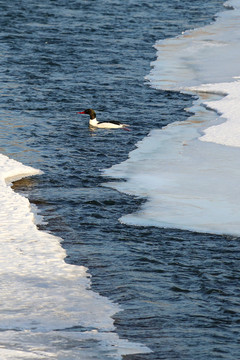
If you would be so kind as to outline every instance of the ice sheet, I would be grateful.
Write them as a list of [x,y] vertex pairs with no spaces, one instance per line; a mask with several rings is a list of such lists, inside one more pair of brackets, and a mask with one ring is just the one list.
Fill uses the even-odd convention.
[[156,44],[157,60],[152,64],[153,69],[147,77],[152,87],[189,93],[197,95],[198,99],[190,110],[194,115],[184,122],[175,122],[160,130],[154,130],[142,141],[137,144],[137,149],[130,153],[128,160],[105,171],[104,175],[119,179],[124,179],[128,181],[107,183],[112,187],[129,194],[145,198],[146,202],[136,213],[123,216],[120,220],[126,224],[176,228],[209,233],[239,235],[240,229],[239,183],[240,179],[239,163],[240,155],[240,108],[240,84],[238,80],[240,73],[239,59],[240,55],[240,1],[230,1],[225,4],[235,8],[219,14],[217,21],[206,27],[185,32],[176,38],[160,41]]
[[225,5],[234,6],[234,10],[227,10],[219,14],[216,21],[205,27],[187,31],[177,37],[158,41],[155,45],[157,52],[157,59],[152,64],[152,69],[150,73],[146,78],[150,81],[151,86],[159,89],[178,90],[210,83],[215,83],[232,81],[232,77],[240,75],[239,70],[240,40],[239,42],[240,24],[240,5],[238,0],[226,2]]
[[219,124],[211,126],[204,130],[204,134],[199,140],[211,142],[229,146],[233,146],[240,147],[240,103],[239,99],[240,89],[240,81],[236,81],[229,83],[215,84],[211,84],[205,85],[191,89],[194,91],[213,93],[215,92],[225,94],[221,100],[207,102],[204,102],[205,105],[214,110],[220,114],[223,121]]
[[121,359],[121,354],[143,351],[149,351],[140,345],[131,343],[120,339],[115,332],[112,315],[120,310],[119,306],[107,299],[94,292],[90,288],[90,278],[85,267],[66,264],[64,260],[66,255],[60,244],[61,239],[42,231],[38,230],[34,222],[34,217],[28,199],[14,192],[10,186],[5,180],[11,181],[27,176],[40,174],[40,171],[24,165],[5,156],[0,154],[0,217],[1,221],[0,244],[0,353],[0,359],[76,359],[82,358],[87,359],[97,358],[104,359],[106,355],[111,359]]
[[240,231],[239,207],[239,182],[240,176],[239,161],[240,153],[239,148],[225,146],[199,141],[200,129],[204,128],[208,116],[212,119],[216,116],[206,109],[204,112],[200,106],[198,111],[195,103],[196,114],[187,121],[172,124],[161,130],[153,130],[149,136],[139,143],[138,148],[131,153],[128,160],[105,171],[105,175],[121,179],[126,178],[126,182],[107,183],[107,185],[126,193],[136,196],[147,198],[146,202],[138,212],[124,216],[120,220],[126,224],[142,226],[155,226],[221,234],[233,234],[238,235]]

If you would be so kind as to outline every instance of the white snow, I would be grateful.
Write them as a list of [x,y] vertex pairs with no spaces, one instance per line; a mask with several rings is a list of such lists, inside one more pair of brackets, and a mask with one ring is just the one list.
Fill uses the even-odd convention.
[[[14,192],[10,186],[9,179],[13,181],[22,177],[40,174],[40,171],[20,163],[0,154],[0,298],[0,359],[7,359],[79,359],[81,355],[85,360],[107,355],[115,359],[121,359],[121,354],[149,351],[146,347],[120,339],[115,332],[112,316],[121,309],[109,300],[90,290],[90,280],[86,267],[67,264],[64,260],[66,254],[60,244],[62,239],[37,229],[28,199]],[[80,330],[74,331],[74,326]]]

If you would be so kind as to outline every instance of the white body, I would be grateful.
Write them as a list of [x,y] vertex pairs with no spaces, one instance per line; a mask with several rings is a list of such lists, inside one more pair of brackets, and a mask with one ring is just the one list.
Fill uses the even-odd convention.
[[109,122],[105,122],[99,123],[95,117],[94,119],[90,119],[89,124],[90,126],[100,128],[122,128],[127,126],[124,124],[117,124]]

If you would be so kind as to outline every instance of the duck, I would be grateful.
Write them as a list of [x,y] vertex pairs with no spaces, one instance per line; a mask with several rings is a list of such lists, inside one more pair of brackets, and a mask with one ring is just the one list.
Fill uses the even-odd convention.
[[122,128],[126,130],[129,130],[127,124],[124,124],[118,121],[112,120],[114,121],[108,121],[100,122],[97,120],[95,111],[92,109],[87,109],[81,112],[78,112],[78,114],[86,114],[90,116],[89,125],[92,127],[96,128],[113,129],[117,129]]

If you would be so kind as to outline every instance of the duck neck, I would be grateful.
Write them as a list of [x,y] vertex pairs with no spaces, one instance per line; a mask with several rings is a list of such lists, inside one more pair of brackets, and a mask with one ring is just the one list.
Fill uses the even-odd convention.
[[92,119],[90,118],[89,124],[92,126],[96,126],[98,123],[97,119],[96,118],[96,117]]

